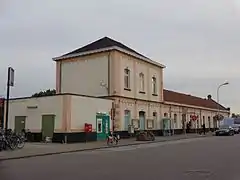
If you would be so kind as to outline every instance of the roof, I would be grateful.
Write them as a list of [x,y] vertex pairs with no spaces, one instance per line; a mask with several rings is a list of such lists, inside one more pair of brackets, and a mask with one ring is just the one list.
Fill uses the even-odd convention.
[[171,102],[181,104],[190,105],[195,106],[208,108],[213,109],[218,109],[218,105],[220,110],[228,110],[228,109],[214,101],[213,99],[209,98],[210,99],[205,99],[198,97],[173,91],[164,89],[163,93],[164,99],[164,101],[169,102]]
[[75,54],[81,53],[89,51],[92,51],[105,48],[113,47],[115,46],[121,48],[125,50],[136,54],[144,58],[150,59],[145,56],[130,48],[126,46],[120,42],[119,42],[108,37],[104,37],[87,45],[77,49],[73,51],[66,54],[62,55],[62,57],[65,56]]
[[68,59],[66,58],[81,56],[99,52],[114,50],[117,50],[136,57],[141,59],[149,63],[165,68],[165,66],[157,62],[153,61],[149,58],[143,55],[129,47],[120,42],[119,42],[108,37],[104,37],[87,45],[70,52],[63,55],[59,57],[53,58],[53,60],[59,60]]

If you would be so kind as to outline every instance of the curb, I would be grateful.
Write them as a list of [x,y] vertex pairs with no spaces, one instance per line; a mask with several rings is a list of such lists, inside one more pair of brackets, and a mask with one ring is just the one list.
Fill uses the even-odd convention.
[[55,152],[47,153],[37,154],[29,155],[14,157],[4,158],[0,158],[0,162],[3,161],[12,160],[23,159],[35,157],[47,156],[60,154],[64,154],[78,152],[89,151],[102,149],[115,148],[129,146],[145,144],[150,144],[162,142],[173,141],[177,141],[187,139],[197,139],[202,138],[211,137],[213,136],[198,136],[194,137],[185,137],[173,139],[170,139],[155,141],[142,142],[142,141],[135,143],[124,144],[115,146],[104,146],[91,148],[81,149],[70,150]]

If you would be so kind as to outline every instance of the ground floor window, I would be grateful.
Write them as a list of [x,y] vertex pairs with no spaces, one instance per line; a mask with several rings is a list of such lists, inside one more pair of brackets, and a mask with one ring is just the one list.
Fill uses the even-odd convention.
[[154,120],[147,120],[147,128],[149,129],[153,129],[154,127]]
[[139,120],[135,119],[132,120],[132,126],[133,124],[134,128],[138,129],[140,125],[139,122]]

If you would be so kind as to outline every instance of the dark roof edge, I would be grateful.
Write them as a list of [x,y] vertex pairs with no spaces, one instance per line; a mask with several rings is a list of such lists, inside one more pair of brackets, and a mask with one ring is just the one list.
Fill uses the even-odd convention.
[[[191,94],[187,94],[175,91],[166,89],[164,89],[164,90],[179,94],[186,95],[184,96],[189,96],[189,95],[192,97],[197,98],[204,100],[208,100],[201,97],[191,95]],[[224,106],[216,102],[215,100],[211,99],[212,101],[219,105],[221,106],[219,107],[221,107],[227,111],[229,111],[228,108],[227,108]]]
[[[175,104],[179,104],[174,102],[168,101],[152,101],[138,98],[134,98],[128,97],[117,95],[112,95],[110,96],[100,96],[103,98],[124,98],[128,99],[135,100],[143,101],[153,103],[170,104],[172,103],[173,105]],[[200,106],[195,106],[198,107],[200,109],[208,109],[210,111],[214,111],[214,112],[218,109],[211,108]],[[186,107],[193,106],[195,105],[184,104],[181,104],[182,107]],[[227,109],[225,110],[219,110],[221,111],[225,111],[229,112],[229,110]]]
[[46,97],[44,98],[48,97],[59,96],[69,95],[83,97],[94,98],[99,99],[112,100],[110,101],[114,100],[110,98],[106,98],[94,96],[85,95],[81,94],[67,93],[60,93],[58,94],[46,96],[36,97],[28,96],[15,98],[11,98],[8,100],[13,101],[18,100],[31,99],[42,98]]
[[103,52],[114,50],[118,51],[131,56],[135,57],[144,61],[151,64],[158,66],[162,68],[166,68],[166,66],[162,64],[152,60],[148,58],[146,58],[135,53],[133,53],[131,52],[116,46],[112,46],[112,47],[105,48],[101,48],[96,50],[83,52],[75,54],[63,56],[59,56],[59,57],[52,58],[53,61],[61,61],[71,58],[85,56],[92,54]]

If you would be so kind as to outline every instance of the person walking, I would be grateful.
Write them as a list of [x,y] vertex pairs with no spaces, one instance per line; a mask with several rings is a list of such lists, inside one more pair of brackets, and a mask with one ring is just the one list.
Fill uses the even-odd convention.
[[204,136],[206,133],[206,129],[205,122],[202,126]]

